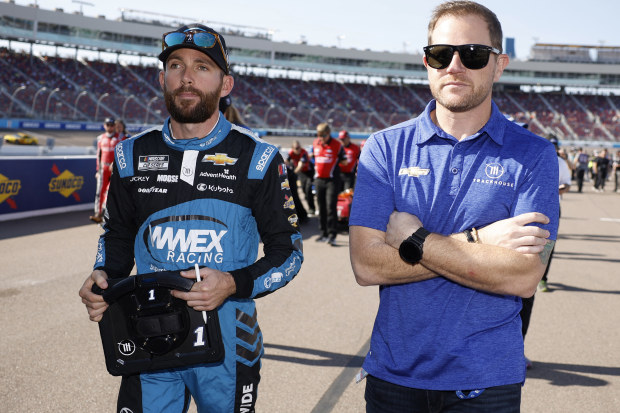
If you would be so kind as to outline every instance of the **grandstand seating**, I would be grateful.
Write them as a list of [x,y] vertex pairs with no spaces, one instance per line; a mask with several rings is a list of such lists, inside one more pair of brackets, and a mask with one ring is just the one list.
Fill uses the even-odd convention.
[[[158,80],[159,68],[152,66],[125,65],[50,56],[37,57],[0,48],[0,117],[101,121],[105,116],[123,117],[129,123],[160,123],[165,116],[166,111]],[[318,122],[329,121],[335,130],[345,128],[360,132],[370,132],[418,116],[432,96],[426,85],[377,85],[314,80],[308,80],[236,74],[233,101],[250,127],[263,128],[313,129]],[[528,123],[532,131],[539,134],[553,133],[563,140],[620,140],[620,96],[580,95],[557,92],[549,93],[530,93],[515,91],[504,91],[493,94],[495,101],[503,112],[520,122]]]

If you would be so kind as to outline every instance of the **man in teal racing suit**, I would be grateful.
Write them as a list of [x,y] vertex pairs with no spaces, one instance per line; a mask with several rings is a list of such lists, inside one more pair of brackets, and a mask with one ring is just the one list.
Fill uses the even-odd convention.
[[[259,383],[260,358],[263,353],[262,335],[258,326],[254,298],[268,294],[285,285],[297,274],[303,261],[301,237],[283,160],[276,147],[261,140],[250,131],[228,122],[218,110],[219,98],[229,94],[235,82],[229,73],[228,56],[224,38],[212,29],[199,24],[193,24],[164,35],[160,59],[165,66],[159,77],[170,116],[161,127],[153,128],[120,143],[116,148],[114,173],[111,179],[104,233],[100,237],[94,270],[84,283],[80,293],[92,321],[100,321],[108,305],[90,290],[95,283],[103,289],[108,287],[107,278],[128,276],[135,262],[138,274],[181,269],[182,277],[195,278],[194,265],[199,264],[202,281],[196,282],[189,292],[173,291],[173,296],[184,300],[197,311],[210,311],[217,308],[226,358],[220,362],[138,374],[122,378],[117,410],[134,412],[186,412],[192,395],[200,412],[253,412]],[[257,260],[259,241],[264,244],[264,255]]]

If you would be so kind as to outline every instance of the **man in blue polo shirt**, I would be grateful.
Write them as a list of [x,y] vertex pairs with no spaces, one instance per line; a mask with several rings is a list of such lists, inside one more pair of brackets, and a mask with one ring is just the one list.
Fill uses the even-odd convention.
[[366,389],[367,412],[470,411],[493,412],[519,412],[525,365],[520,317],[521,297],[530,297],[535,291],[558,233],[558,165],[553,145],[505,118],[491,99],[492,88],[508,63],[508,56],[501,53],[502,30],[495,14],[482,5],[468,1],[454,1],[437,6],[429,25],[429,46],[425,47],[424,62],[434,98],[419,117],[376,133],[368,139],[361,156],[350,222],[350,242],[352,266],[359,285],[380,285],[380,303],[368,354],[362,367],[368,374]]

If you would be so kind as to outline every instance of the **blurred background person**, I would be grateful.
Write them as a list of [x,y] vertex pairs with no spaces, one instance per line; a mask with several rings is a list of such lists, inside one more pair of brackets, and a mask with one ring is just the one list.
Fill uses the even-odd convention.
[[313,190],[312,191],[314,169],[308,153],[301,145],[299,141],[294,140],[287,156],[287,163],[294,173],[296,178],[299,182],[307,204],[309,209],[307,215],[315,215],[315,206]]
[[608,153],[606,148],[603,148],[593,160],[593,172],[595,181],[594,186],[595,191],[600,192],[604,192],[604,189],[611,163],[610,159],[608,157]]
[[117,136],[119,142],[124,140],[130,137],[131,136],[126,129],[126,125],[124,121],[121,119],[116,119],[115,122],[115,129]]
[[350,136],[347,130],[342,130],[339,134],[339,138],[343,146],[345,154],[347,160],[346,164],[340,164],[340,172],[341,182],[339,192],[345,190],[354,188],[358,162],[361,150],[359,146],[351,142]]
[[114,160],[114,149],[118,141],[118,136],[116,132],[115,120],[112,118],[106,118],[103,124],[105,131],[97,137],[96,172],[96,193],[94,209],[94,215],[90,216],[90,220],[96,223],[102,223],[105,206]]
[[577,152],[574,158],[573,162],[575,166],[575,179],[577,183],[578,192],[581,193],[582,191],[584,181],[587,177],[588,166],[590,157],[584,149],[580,147]]
[[317,194],[317,201],[319,208],[319,225],[320,235],[316,242],[326,242],[332,246],[336,246],[335,241],[338,231],[337,200],[340,177],[340,173],[339,164],[346,164],[346,159],[343,147],[340,141],[331,138],[331,127],[326,123],[320,123],[317,127],[317,137],[313,143],[313,150],[315,166],[315,183]]
[[618,192],[618,185],[620,177],[620,150],[618,150],[615,154],[613,158],[613,173],[615,186],[614,187],[614,192]]
[[232,123],[243,127],[247,129],[251,129],[245,125],[242,117],[240,113],[237,108],[233,105],[231,95],[226,96],[221,98],[219,104],[219,109],[224,115],[227,120]]

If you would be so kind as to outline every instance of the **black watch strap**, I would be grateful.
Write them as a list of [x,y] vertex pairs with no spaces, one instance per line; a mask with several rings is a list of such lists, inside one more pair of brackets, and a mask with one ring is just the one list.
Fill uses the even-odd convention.
[[412,237],[416,238],[420,243],[423,243],[426,237],[432,233],[421,226],[419,229],[415,231],[412,235]]

